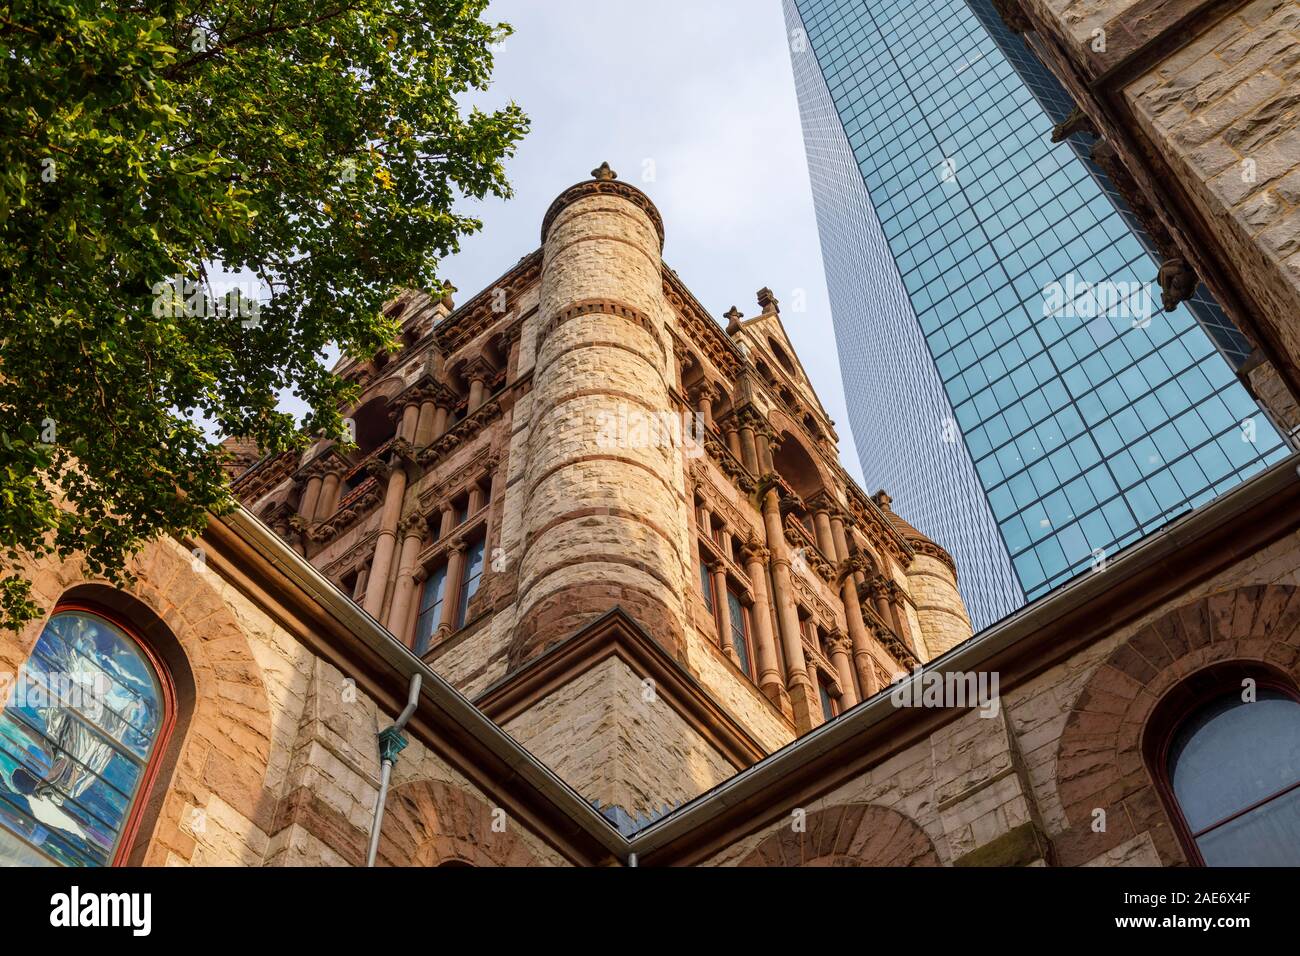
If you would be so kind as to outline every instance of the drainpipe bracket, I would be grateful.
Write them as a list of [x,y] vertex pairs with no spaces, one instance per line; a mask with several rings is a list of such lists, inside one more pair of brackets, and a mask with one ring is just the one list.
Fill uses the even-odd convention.
[[380,755],[382,760],[395,764],[398,756],[408,743],[407,738],[395,727],[391,726],[378,733]]

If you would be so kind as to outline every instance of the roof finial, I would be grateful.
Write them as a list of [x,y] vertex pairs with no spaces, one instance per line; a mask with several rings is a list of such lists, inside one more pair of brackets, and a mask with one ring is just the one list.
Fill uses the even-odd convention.
[[617,179],[617,173],[612,170],[607,160],[597,168],[591,171],[593,178],[599,181],[611,181]]
[[731,308],[724,316],[728,321],[726,328],[727,333],[731,333],[740,329],[740,323],[743,316],[741,312],[733,305]]
[[455,310],[455,305],[453,295],[459,290],[452,284],[448,282],[444,284],[443,294],[438,302],[450,312]]
[[779,313],[779,303],[770,289],[765,287],[757,293],[758,302],[764,314],[768,314]]
[[892,498],[884,489],[880,489],[872,497],[879,508],[883,511],[889,511],[892,502]]

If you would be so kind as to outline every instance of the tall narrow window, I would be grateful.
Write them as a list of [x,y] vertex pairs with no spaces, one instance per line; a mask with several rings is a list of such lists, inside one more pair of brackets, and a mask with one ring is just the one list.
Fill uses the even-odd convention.
[[467,623],[467,613],[469,602],[477,591],[483,574],[485,541],[480,539],[469,546],[465,561],[464,579],[461,587],[454,628],[458,629]]
[[817,679],[820,701],[824,718],[828,722],[834,719],[838,712],[838,703],[836,699],[831,696],[828,684],[824,678],[819,674]]
[[175,716],[170,681],[147,650],[122,628],[93,612],[65,608],[52,616],[9,691],[0,720],[0,865],[110,865],[123,859],[138,821],[137,813],[156,767],[155,758]]
[[416,655],[422,655],[429,650],[433,635],[440,621],[445,595],[447,569],[445,563],[430,573],[422,590],[413,649]]
[[698,555],[698,561],[701,591],[706,608],[712,613],[714,610],[714,598],[713,591],[712,576],[702,555]]
[[732,640],[742,670],[753,679],[749,640],[749,633],[748,612],[738,595],[729,589],[727,593],[728,608]]
[[1166,759],[1167,778],[1186,832],[1204,863],[1211,866],[1300,866],[1300,700],[1276,689],[1261,687],[1254,702],[1243,702],[1238,691],[1218,699],[1196,711],[1177,728],[1170,741]]

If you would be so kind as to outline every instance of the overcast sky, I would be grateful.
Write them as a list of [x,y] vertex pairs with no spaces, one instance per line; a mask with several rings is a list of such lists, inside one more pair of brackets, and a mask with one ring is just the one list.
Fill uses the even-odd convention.
[[[626,0],[493,0],[488,17],[513,24],[516,32],[497,54],[492,91],[475,100],[487,108],[514,98],[530,117],[533,127],[506,168],[516,196],[509,202],[472,203],[473,213],[484,221],[484,231],[464,241],[461,254],[445,262],[443,275],[459,288],[459,303],[484,288],[538,245],[541,219],[553,198],[606,159],[622,178],[646,190],[662,213],[666,231],[665,258],[716,320],[734,303],[747,317],[757,314],[756,290],[769,285],[781,302],[783,322],[840,436],[843,463],[859,482],[861,475],[845,409],[780,0],[660,0],[654,4]],[[801,289],[806,311],[794,311]]]

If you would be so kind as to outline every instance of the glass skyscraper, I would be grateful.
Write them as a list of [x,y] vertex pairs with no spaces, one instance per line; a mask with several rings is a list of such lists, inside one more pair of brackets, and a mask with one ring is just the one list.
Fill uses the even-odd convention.
[[852,427],[867,480],[886,488],[914,524],[954,553],[964,596],[977,630],[1108,558],[1123,547],[1286,455],[1285,444],[1233,374],[1247,345],[1202,289],[1194,301],[1165,314],[1150,284],[1158,269],[1139,226],[1099,169],[1087,159],[1086,135],[1053,145],[1049,134],[1073,105],[1059,85],[1005,28],[987,0],[784,0],[819,229]]

